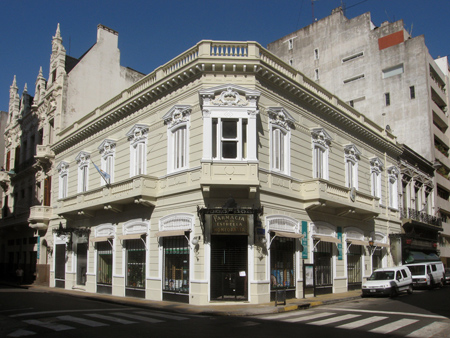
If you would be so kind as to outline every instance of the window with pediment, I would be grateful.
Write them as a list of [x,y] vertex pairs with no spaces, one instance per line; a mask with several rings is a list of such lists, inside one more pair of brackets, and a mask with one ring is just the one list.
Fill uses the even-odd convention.
[[77,155],[76,159],[78,166],[78,193],[85,192],[88,190],[89,173],[89,169],[90,155],[89,153],[82,151]]
[[270,155],[271,161],[270,160],[271,170],[286,174],[290,174],[290,131],[294,124],[294,120],[290,114],[283,108],[273,107],[275,108],[269,108],[268,112],[269,116],[270,144]]
[[203,107],[203,135],[204,139],[203,156],[203,160],[222,161],[257,161],[257,136],[256,117],[259,112],[257,109],[257,101],[260,95],[258,91],[252,90],[234,85],[229,84],[200,91],[200,95]]
[[388,179],[389,201],[389,207],[391,208],[398,209],[398,179],[399,171],[396,166],[391,166],[391,167],[387,169],[388,173]]
[[358,189],[358,163],[361,154],[359,150],[353,145],[349,145],[344,148],[345,163],[346,183],[347,188],[354,188]]
[[109,139],[107,139],[102,142],[98,148],[101,156],[101,169],[104,174],[100,178],[100,185],[105,185],[107,180],[109,184],[114,183],[114,177],[115,157],[116,141]]
[[370,159],[370,164],[371,186],[371,191],[372,195],[379,198],[379,202],[382,203],[382,196],[381,192],[382,182],[381,176],[382,178],[383,163],[378,157]]
[[188,157],[189,151],[189,127],[191,107],[188,105],[176,105],[163,116],[164,122],[168,128],[167,132],[168,134],[168,158],[167,160],[169,173],[188,168],[189,161]]
[[313,158],[313,178],[329,179],[328,160],[329,155],[329,151],[332,139],[330,135],[322,128],[317,128],[312,130],[311,134],[312,136]]
[[60,198],[64,198],[68,196],[68,176],[69,172],[68,167],[69,169],[69,164],[63,161],[58,164],[57,168],[59,176],[59,192],[58,197]]
[[140,124],[136,124],[127,134],[128,139],[130,142],[130,177],[138,175],[145,175],[147,172],[147,147],[148,131],[149,129],[147,125]]

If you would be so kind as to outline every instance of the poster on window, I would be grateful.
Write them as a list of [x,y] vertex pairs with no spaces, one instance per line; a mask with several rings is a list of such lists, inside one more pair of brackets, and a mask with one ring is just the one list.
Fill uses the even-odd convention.
[[306,265],[305,263],[304,267],[305,271],[305,286],[308,287],[314,287],[314,266],[312,265]]

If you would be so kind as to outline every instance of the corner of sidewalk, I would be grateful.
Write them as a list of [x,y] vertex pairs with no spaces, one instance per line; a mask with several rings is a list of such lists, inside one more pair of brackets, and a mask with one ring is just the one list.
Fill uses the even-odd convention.
[[93,293],[77,290],[71,290],[54,288],[46,286],[32,284],[28,285],[19,285],[11,283],[0,282],[0,284],[6,285],[12,287],[26,289],[33,289],[48,292],[54,292],[99,301],[127,306],[134,306],[154,310],[182,314],[220,316],[252,316],[265,315],[288,312],[306,309],[313,307],[347,301],[361,298],[361,291],[357,290],[340,293],[321,295],[314,297],[299,299],[288,299],[285,304],[276,306],[274,302],[262,304],[244,304],[240,303],[232,304],[221,304],[195,305],[165,301],[156,301],[138,298],[124,297]]

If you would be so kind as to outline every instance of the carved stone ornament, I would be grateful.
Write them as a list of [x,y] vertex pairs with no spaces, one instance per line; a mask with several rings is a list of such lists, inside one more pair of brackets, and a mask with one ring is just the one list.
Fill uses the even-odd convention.
[[358,161],[359,161],[361,153],[354,145],[349,145],[344,148],[345,157],[346,161],[351,161],[355,163]]
[[382,161],[377,157],[375,157],[370,159],[370,171],[372,172],[381,173],[382,170],[384,165]]
[[141,124],[136,124],[126,135],[133,146],[134,146],[138,143],[143,141],[147,139],[147,135],[149,130],[149,126]]
[[311,131],[312,140],[313,144],[316,144],[321,146],[324,148],[328,148],[331,144],[332,139],[330,135],[322,128],[316,128]]
[[90,154],[86,152],[82,151],[77,155],[76,160],[77,162],[79,167],[81,167],[85,166],[89,164],[90,156]]
[[222,106],[236,106],[240,107],[248,105],[249,102],[244,98],[242,98],[238,92],[233,90],[231,87],[229,87],[219,95],[211,102],[213,105]]
[[389,176],[389,180],[392,184],[393,183],[398,180],[397,179],[399,174],[399,171],[397,167],[393,166],[392,166],[387,169]]
[[102,157],[105,158],[114,154],[115,152],[116,145],[116,141],[108,139],[107,139],[103,141],[98,148],[99,151]]
[[191,106],[187,105],[175,105],[170,109],[168,113],[166,113],[163,117],[164,123],[169,127],[167,128],[171,128],[179,124],[188,122],[191,111]]
[[287,130],[291,130],[290,129],[294,124],[294,120],[292,117],[284,108],[280,107],[276,107],[272,108],[269,108],[268,112],[271,125],[272,124],[277,125]]
[[64,161],[63,161],[59,163],[57,167],[58,173],[61,175],[67,174],[69,166],[69,163],[68,163]]

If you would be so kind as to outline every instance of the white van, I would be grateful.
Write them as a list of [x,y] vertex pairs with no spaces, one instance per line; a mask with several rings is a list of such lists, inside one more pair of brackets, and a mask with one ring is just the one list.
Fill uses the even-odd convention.
[[445,270],[442,262],[435,261],[437,262],[428,262],[418,263],[406,264],[410,270],[412,274],[413,280],[413,286],[416,288],[432,288],[436,286],[442,286],[444,282]]
[[396,296],[400,291],[405,291],[410,295],[413,291],[413,282],[411,273],[407,266],[401,266],[397,267],[385,268],[375,270],[372,274],[362,286],[362,297],[381,294],[383,295]]

